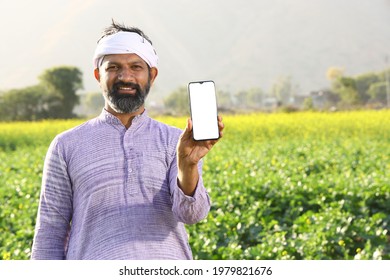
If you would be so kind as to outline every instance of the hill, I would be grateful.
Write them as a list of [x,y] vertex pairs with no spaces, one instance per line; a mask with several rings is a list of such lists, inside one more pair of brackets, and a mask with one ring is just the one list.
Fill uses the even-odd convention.
[[152,39],[160,58],[160,71],[151,98],[158,99],[192,80],[214,79],[218,88],[234,92],[238,90],[259,87],[266,91],[281,77],[291,76],[293,83],[299,87],[301,95],[328,86],[326,71],[331,66],[343,67],[349,76],[370,71],[380,71],[386,67],[385,56],[390,54],[390,0],[342,0],[297,0],[291,1],[281,0],[273,1],[239,0],[161,1],[156,0],[134,1],[119,0],[110,2],[98,0],[80,1],[55,1],[43,0],[31,2],[18,0],[0,4],[0,24],[3,36],[0,48],[3,64],[0,70],[0,89],[16,88],[34,84],[38,75],[45,69],[59,65],[75,65],[84,72],[84,92],[100,91],[92,75],[92,54],[101,31],[113,18],[119,22],[140,27]]

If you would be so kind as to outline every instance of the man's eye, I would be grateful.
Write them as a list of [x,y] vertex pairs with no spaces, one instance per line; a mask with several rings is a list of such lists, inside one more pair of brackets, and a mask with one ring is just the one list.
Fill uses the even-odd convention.
[[110,65],[112,66],[108,66],[107,69],[107,70],[111,71],[115,71],[119,69],[118,68],[116,65]]

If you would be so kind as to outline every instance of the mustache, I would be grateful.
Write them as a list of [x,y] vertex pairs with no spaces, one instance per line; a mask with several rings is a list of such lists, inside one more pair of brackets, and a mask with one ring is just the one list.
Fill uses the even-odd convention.
[[130,82],[127,83],[123,82],[118,82],[113,85],[113,89],[114,91],[118,91],[120,87],[130,87],[135,89],[139,92],[141,92],[141,88],[138,84]]

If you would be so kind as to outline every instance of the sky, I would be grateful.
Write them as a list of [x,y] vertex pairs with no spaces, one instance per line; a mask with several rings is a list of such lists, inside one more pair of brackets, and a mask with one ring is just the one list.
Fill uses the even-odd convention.
[[145,0],[141,1],[127,0],[106,1],[98,0],[42,0],[28,1],[16,0],[8,1],[0,0],[0,19],[1,37],[0,52],[3,64],[0,68],[0,90],[23,87],[36,84],[39,76],[45,69],[61,65],[72,65],[80,68],[84,74],[84,92],[98,92],[99,88],[93,77],[92,55],[101,32],[112,20],[139,27],[151,38],[160,58],[159,73],[154,89],[157,95],[163,95],[194,80],[215,80],[217,88],[234,91],[256,87],[268,90],[282,77],[291,77],[303,93],[329,86],[325,72],[332,66],[344,68],[347,74],[354,75],[368,71],[379,71],[386,67],[385,57],[390,55],[390,0],[382,0],[216,0],[212,1],[204,0]]

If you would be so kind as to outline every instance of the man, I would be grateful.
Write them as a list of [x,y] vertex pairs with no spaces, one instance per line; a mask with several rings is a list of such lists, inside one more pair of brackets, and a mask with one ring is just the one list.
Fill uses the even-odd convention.
[[[113,22],[98,42],[94,57],[95,68],[94,74],[101,87],[106,104],[100,116],[57,136],[50,145],[45,161],[41,194],[31,259],[193,259],[184,224],[193,224],[206,217],[210,208],[210,200],[202,180],[201,160],[218,140],[195,142],[192,138],[192,124],[189,118],[184,132],[149,118],[143,103],[158,73],[157,64],[158,58],[150,40],[141,30],[120,25]],[[219,117],[219,129],[222,137],[223,123]]]

